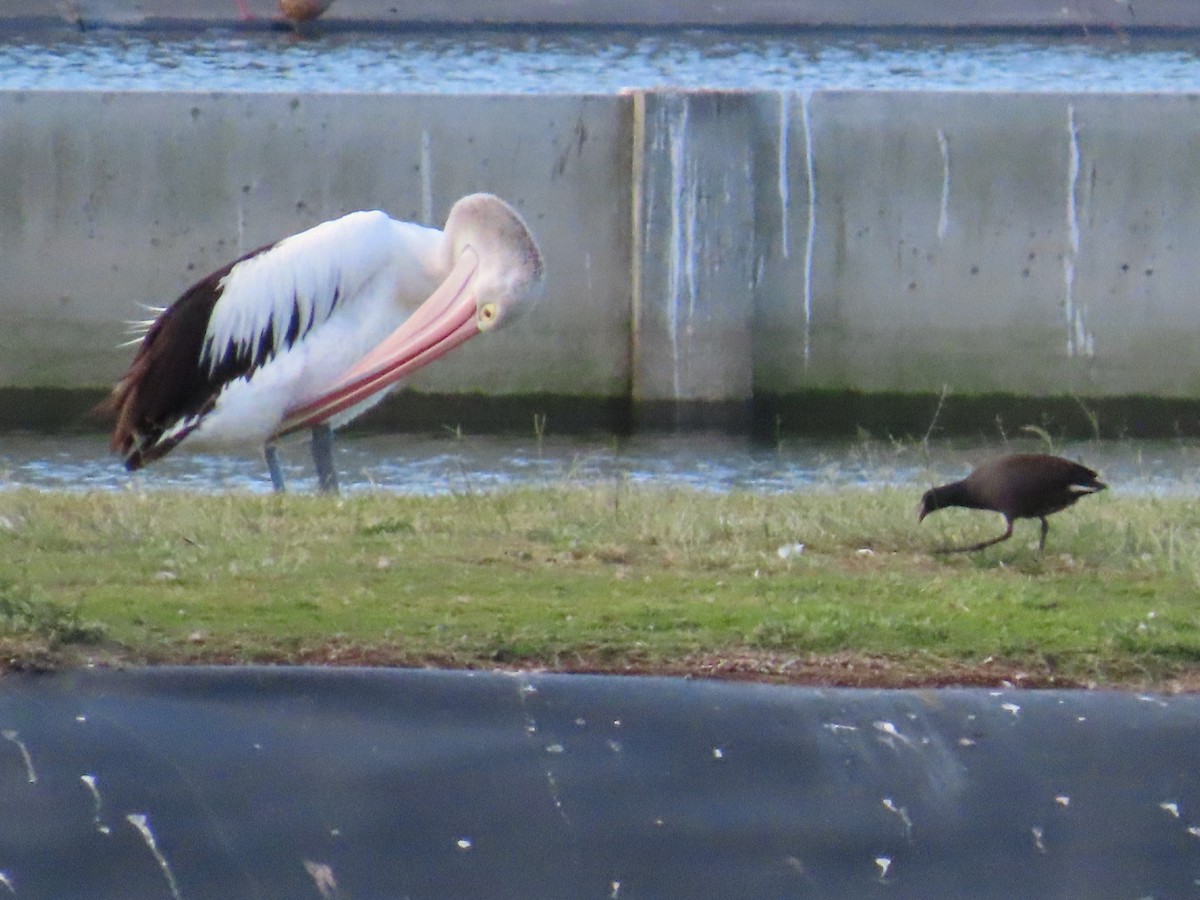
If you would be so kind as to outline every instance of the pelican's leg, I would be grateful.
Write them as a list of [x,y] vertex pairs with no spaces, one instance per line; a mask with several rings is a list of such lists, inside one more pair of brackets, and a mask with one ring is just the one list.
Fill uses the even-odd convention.
[[276,492],[281,493],[285,491],[285,483],[276,448],[273,443],[264,445],[263,453],[270,476],[273,487]]
[[318,480],[318,488],[320,492],[337,494],[339,490],[337,474],[333,458],[333,430],[326,424],[320,424],[312,427],[312,452]]

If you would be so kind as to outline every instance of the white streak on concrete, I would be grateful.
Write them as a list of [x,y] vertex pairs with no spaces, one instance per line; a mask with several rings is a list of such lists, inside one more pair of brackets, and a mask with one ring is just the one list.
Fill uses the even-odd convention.
[[1095,346],[1094,337],[1087,328],[1087,302],[1077,302],[1074,293],[1077,261],[1081,244],[1078,204],[1078,185],[1081,168],[1081,154],[1078,129],[1073,105],[1068,103],[1068,131],[1070,150],[1068,164],[1067,205],[1067,226],[1069,238],[1069,246],[1063,257],[1064,297],[1064,306],[1067,328],[1067,353],[1069,358],[1080,356],[1091,358],[1095,356]]
[[422,216],[422,224],[433,224],[433,208],[431,135],[427,129],[422,129],[420,145],[420,164]]
[[0,884],[7,888],[11,894],[16,894],[15,884],[14,883],[11,876],[6,871],[0,870]]
[[1035,825],[1031,827],[1031,831],[1034,841],[1035,848],[1040,852],[1044,853],[1047,852],[1043,841],[1044,835],[1044,830],[1041,826]]
[[948,140],[943,129],[937,129],[937,139],[942,162],[942,181],[940,207],[937,234],[939,241],[944,240],[948,229],[948,208],[951,180],[950,158]]
[[338,886],[332,870],[329,865],[308,860],[303,860],[303,866],[312,879],[323,900],[333,900],[338,897]]
[[96,776],[89,774],[85,774],[80,777],[81,782],[87,787],[93,798],[94,813],[93,818],[93,822],[98,832],[102,834],[107,835],[111,833],[111,829],[102,822],[102,810],[103,804],[102,797],[99,791]]
[[779,97],[778,150],[779,156],[777,181],[781,212],[781,242],[783,258],[787,259],[790,255],[789,216],[790,196],[789,171],[789,142],[791,111],[790,106],[790,92],[780,90]]
[[1078,183],[1080,172],[1080,149],[1078,132],[1073,104],[1068,104],[1068,130],[1070,145],[1070,153],[1068,173],[1067,216],[1071,253],[1077,255],[1080,249],[1080,231],[1078,215]]
[[1021,707],[1015,703],[1007,702],[1002,704],[1001,705],[1001,709],[1009,713],[1015,717],[1018,716]]
[[0,736],[12,743],[18,748],[23,760],[26,771],[27,780],[29,784],[35,784],[38,780],[34,767],[31,755],[28,749],[19,736],[19,734],[16,730],[6,729],[0,732]]
[[245,250],[245,240],[246,218],[245,209],[242,200],[242,196],[239,192],[237,204],[236,229],[237,251],[239,255]]
[[811,94],[806,92],[801,95],[802,118],[804,126],[806,173],[808,196],[808,215],[804,270],[804,320],[803,357],[805,368],[809,365],[811,354],[811,329],[813,302],[813,262],[815,242],[816,206],[817,198],[815,181],[814,146],[810,113]]
[[912,841],[913,824],[908,814],[906,807],[898,806],[891,797],[884,797],[881,802],[882,806],[890,812],[898,816],[903,824],[906,840]]
[[672,182],[670,204],[670,220],[667,323],[672,355],[672,389],[674,398],[680,397],[682,390],[680,366],[681,355],[680,342],[681,338],[680,305],[684,291],[688,293],[688,310],[694,310],[696,295],[694,240],[695,197],[694,172],[686,150],[689,110],[689,100],[683,96],[679,101],[679,110],[667,129],[669,136],[669,150]]
[[1055,802],[1059,805],[1065,808],[1069,807],[1070,801],[1070,797],[1067,795],[1059,795],[1055,797]]
[[148,818],[145,814],[131,813],[126,816],[127,821],[138,831],[157,862],[166,879],[174,900],[182,900],[178,886],[169,864],[157,845],[156,840],[150,827]]
[[1067,323],[1067,355],[1072,358],[1077,355],[1078,347],[1076,336],[1077,313],[1075,308],[1073,295],[1075,270],[1073,261],[1069,255],[1063,258],[1065,300],[1064,298],[1064,306]]
[[473,845],[472,841],[468,838],[463,838],[456,840],[456,846],[461,850],[466,851],[472,849]]
[[1164,801],[1159,804],[1159,808],[1165,811],[1173,817],[1176,818],[1181,817],[1177,803],[1173,801]]

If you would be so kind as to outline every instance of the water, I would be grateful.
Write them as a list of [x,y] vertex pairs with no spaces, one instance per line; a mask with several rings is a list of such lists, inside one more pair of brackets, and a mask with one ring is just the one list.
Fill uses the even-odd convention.
[[[1031,441],[998,445],[936,443],[925,449],[913,443],[787,441],[776,447],[724,435],[703,434],[682,436],[647,436],[628,439],[572,437],[536,439],[499,436],[348,435],[339,438],[335,447],[344,493],[352,494],[372,491],[424,495],[486,491],[523,486],[648,484],[713,491],[745,490],[774,493],[836,489],[912,488],[915,497],[925,487],[965,475],[974,463],[998,452],[1041,449]],[[129,475],[107,451],[104,435],[56,436],[0,434],[0,490],[28,487],[45,490],[84,491],[156,490],[269,492],[270,485],[261,456],[253,452],[204,455],[178,451],[141,472]],[[1200,495],[1200,443],[1185,441],[1106,441],[1064,445],[1055,450],[1097,468],[1117,493],[1136,495]],[[306,441],[297,439],[281,447],[289,487],[298,492],[315,492],[316,486]]]
[[1194,41],[1150,37],[1082,36],[1076,39],[946,38],[826,32],[765,33],[692,30],[674,32],[460,29],[452,33],[332,34],[300,42],[291,35],[210,31],[184,39],[110,30],[77,35],[63,29],[53,41],[11,35],[0,44],[0,89],[99,90],[312,91],[453,94],[494,93],[614,93],[632,87],[775,89],[802,91],[833,88],[905,90],[1187,92],[1200,89],[1200,55]]

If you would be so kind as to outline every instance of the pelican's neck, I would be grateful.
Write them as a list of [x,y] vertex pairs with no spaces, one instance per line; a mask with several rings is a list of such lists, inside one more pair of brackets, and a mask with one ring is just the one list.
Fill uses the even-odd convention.
[[393,257],[389,273],[385,276],[393,286],[394,295],[398,303],[410,313],[443,282],[453,268],[453,257],[445,235],[438,229],[413,223],[393,220],[397,250]]

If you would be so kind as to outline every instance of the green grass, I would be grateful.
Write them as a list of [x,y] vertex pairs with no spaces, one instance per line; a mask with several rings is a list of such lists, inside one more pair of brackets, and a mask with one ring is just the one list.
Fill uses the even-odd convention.
[[[34,667],[84,663],[275,662],[467,666],[524,665],[571,670],[662,672],[853,684],[1019,683],[1181,687],[1200,685],[1200,506],[1186,499],[1134,499],[1102,494],[1052,518],[1047,553],[1036,555],[1037,523],[1018,522],[1015,539],[978,554],[937,556],[930,549],[999,534],[1003,521],[994,514],[948,510],[916,524],[914,491],[849,491],[768,496],[638,488],[616,481],[602,489],[565,486],[429,498],[371,495],[346,499],[157,493],[51,494],[20,490],[0,493],[0,665]],[[784,559],[778,549],[799,542],[805,549]]]

